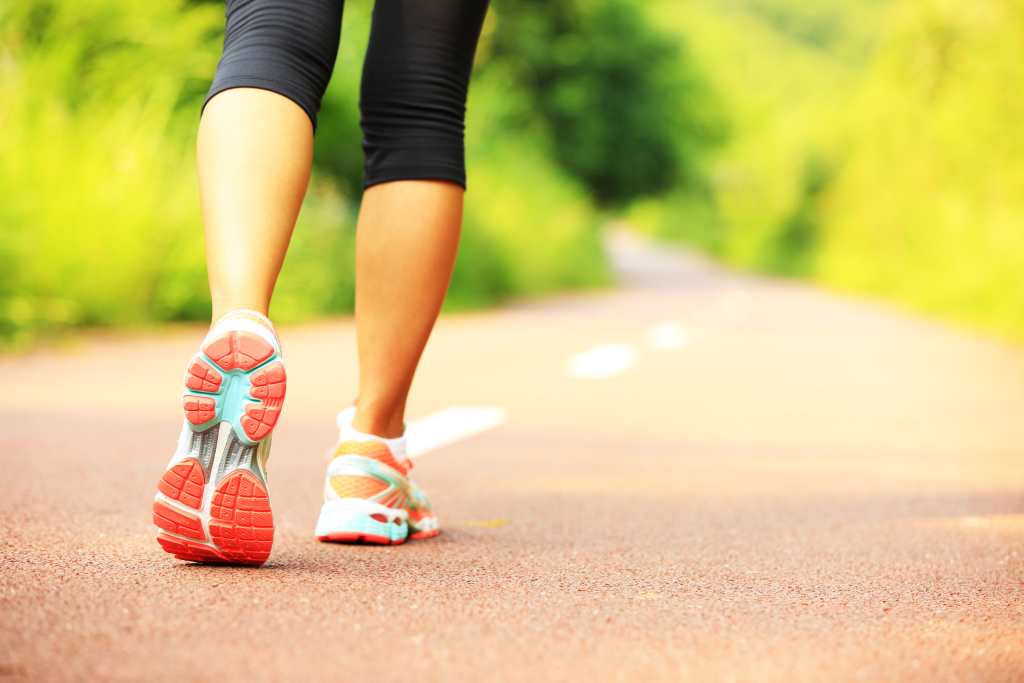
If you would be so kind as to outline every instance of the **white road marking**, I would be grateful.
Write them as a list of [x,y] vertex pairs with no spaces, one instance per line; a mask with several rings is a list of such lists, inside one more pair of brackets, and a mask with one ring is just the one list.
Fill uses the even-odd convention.
[[635,366],[638,361],[638,353],[635,347],[629,344],[603,344],[572,356],[567,360],[566,371],[570,377],[576,378],[595,379],[607,378],[620,373]]
[[406,427],[407,451],[409,457],[414,458],[467,438],[502,424],[508,419],[505,409],[490,407],[476,407],[454,406],[411,421]]
[[654,349],[659,350],[669,350],[681,348],[687,344],[690,340],[690,335],[686,328],[680,323],[676,321],[665,321],[651,326],[648,331],[647,340],[649,346]]

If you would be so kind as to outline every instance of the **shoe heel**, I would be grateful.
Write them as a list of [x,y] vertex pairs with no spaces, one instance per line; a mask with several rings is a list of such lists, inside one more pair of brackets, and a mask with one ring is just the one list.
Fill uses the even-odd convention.
[[242,329],[218,333],[207,339],[188,365],[183,382],[185,391],[182,397],[185,420],[177,452],[158,484],[158,493],[153,505],[153,520],[159,530],[157,540],[164,550],[183,560],[260,566],[269,558],[274,538],[274,521],[266,484],[266,460],[269,452],[271,432],[278,421],[286,389],[286,371],[277,344],[261,334]]
[[211,539],[219,548],[222,555],[233,561],[245,564],[262,565],[268,558],[272,548],[274,533],[273,516],[268,494],[260,481],[252,473],[242,470],[236,470],[219,483],[212,499],[209,527]]

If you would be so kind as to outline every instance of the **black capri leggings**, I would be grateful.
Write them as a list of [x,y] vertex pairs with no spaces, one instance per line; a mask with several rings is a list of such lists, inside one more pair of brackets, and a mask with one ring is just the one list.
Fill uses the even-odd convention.
[[[428,179],[449,181],[465,186],[464,135],[465,104],[475,51],[489,0],[376,0],[360,92],[361,123],[365,158],[364,187],[397,180]],[[318,112],[336,60],[344,0],[226,0],[226,31],[224,49],[206,102],[223,90],[240,87],[260,88],[278,93],[302,106],[316,129]]]

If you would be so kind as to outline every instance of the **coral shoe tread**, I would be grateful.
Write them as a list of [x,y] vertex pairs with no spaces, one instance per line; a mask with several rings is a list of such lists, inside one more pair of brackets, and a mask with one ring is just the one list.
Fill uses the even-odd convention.
[[208,365],[205,361],[196,356],[189,365],[184,381],[186,388],[196,391],[201,391],[215,393],[219,391],[221,383],[223,379],[222,375]]
[[262,484],[250,472],[236,471],[224,479],[215,490],[211,506],[210,534],[214,543],[218,545],[222,554],[229,558],[243,562],[263,562],[268,558],[272,545],[274,532],[273,519],[268,495]]
[[318,540],[348,543],[360,543],[380,545],[397,545],[405,542],[405,538],[393,540],[387,537],[375,534],[352,532],[333,532],[318,538]]
[[241,330],[233,330],[221,334],[207,341],[202,347],[202,352],[224,371],[235,369],[250,370],[272,356],[275,352],[274,347],[267,341],[257,334]]
[[186,419],[193,424],[202,424],[211,420],[216,416],[216,403],[213,398],[188,394],[185,394],[182,398],[184,414]]
[[198,540],[206,540],[206,536],[203,530],[201,521],[199,517],[174,508],[160,500],[156,500],[153,505],[153,520],[155,525],[167,531]]
[[176,500],[189,507],[197,510],[201,509],[205,484],[205,480],[202,467],[196,459],[188,458],[176,464],[166,471],[158,484],[158,490],[169,498]]

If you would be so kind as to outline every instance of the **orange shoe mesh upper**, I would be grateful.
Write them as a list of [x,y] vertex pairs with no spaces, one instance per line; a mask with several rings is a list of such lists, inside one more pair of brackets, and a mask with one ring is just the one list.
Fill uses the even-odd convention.
[[355,498],[368,499],[373,496],[388,488],[387,484],[371,478],[353,475],[337,475],[330,478],[330,485],[340,498]]
[[378,461],[406,475],[411,467],[411,463],[405,464],[398,461],[384,443],[373,441],[359,441],[352,440],[343,442],[337,446],[332,459],[346,455],[357,455]]

